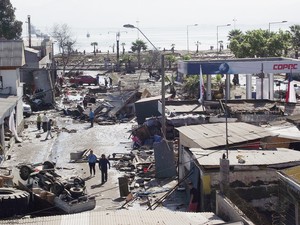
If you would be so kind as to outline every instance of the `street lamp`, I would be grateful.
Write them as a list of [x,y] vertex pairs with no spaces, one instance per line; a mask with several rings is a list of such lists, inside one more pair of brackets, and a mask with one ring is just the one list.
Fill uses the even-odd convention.
[[198,26],[198,24],[195,24],[191,25],[187,25],[187,50],[189,54],[189,33],[188,30],[189,32],[189,27],[194,26]]
[[222,27],[231,26],[231,24],[227,24],[223,25],[218,25],[217,28],[217,56],[219,52],[218,49],[219,49],[218,46],[219,45],[218,34],[219,27]]
[[154,48],[154,49],[158,51],[158,50],[155,46],[146,36],[139,28],[131,24],[126,24],[122,26],[125,28],[134,28],[138,30],[147,40]]
[[[165,113],[165,90],[164,92],[165,84],[165,75],[164,58],[164,54],[161,54],[161,75],[162,77],[161,82],[162,80],[161,86],[162,104],[162,110],[161,108],[162,114],[162,130],[163,138],[165,138],[166,134],[166,130]],[[158,51],[158,50],[155,45],[151,42],[139,28],[134,26],[135,25],[127,24],[126,24],[122,26],[126,28],[134,28],[138,30],[148,41],[153,47],[154,49]]]
[[288,21],[281,21],[279,22],[269,22],[269,34],[270,32],[270,28],[271,24],[285,23]]

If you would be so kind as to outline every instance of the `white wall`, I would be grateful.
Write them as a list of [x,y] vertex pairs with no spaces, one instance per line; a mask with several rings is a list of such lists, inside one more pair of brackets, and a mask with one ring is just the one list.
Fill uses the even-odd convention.
[[20,85],[20,77],[19,70],[0,70],[0,76],[2,76],[3,80],[3,88],[10,87],[11,87],[11,93],[9,94],[17,96],[17,89]]

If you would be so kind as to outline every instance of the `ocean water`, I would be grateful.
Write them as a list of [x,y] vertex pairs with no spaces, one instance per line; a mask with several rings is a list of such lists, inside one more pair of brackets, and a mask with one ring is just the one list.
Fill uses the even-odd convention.
[[[195,26],[190,25],[188,26],[177,26],[175,25],[167,27],[139,27],[140,30],[121,27],[101,28],[71,28],[72,36],[76,41],[75,49],[81,52],[85,51],[88,52],[93,52],[92,42],[97,42],[98,44],[97,49],[102,52],[116,52],[116,37],[118,32],[120,32],[119,42],[120,46],[120,52],[122,52],[122,43],[124,43],[126,52],[131,50],[132,43],[138,39],[141,39],[146,42],[148,49],[154,49],[151,44],[144,36],[144,35],[151,41],[154,46],[160,50],[167,49],[165,50],[171,49],[173,43],[175,46],[175,50],[187,50],[189,44],[189,51],[196,51],[197,48],[196,43],[200,41],[199,50],[209,50],[211,46],[216,50],[217,40],[217,32],[218,34],[218,41],[223,41],[223,45],[225,49],[229,43],[228,36],[229,31],[233,29],[239,29],[244,32],[249,30],[258,29],[268,29],[268,24],[246,25],[240,25],[222,26],[220,27],[208,25],[199,25]],[[271,27],[271,31],[288,30],[288,25],[282,24],[275,24]],[[55,51],[56,53],[58,50],[57,45]]]
[[[200,51],[203,50],[208,50],[212,47],[216,50],[217,42],[217,35],[218,37],[218,41],[222,41],[225,49],[229,43],[228,38],[228,33],[234,29],[239,29],[243,32],[255,29],[259,29],[268,30],[268,24],[241,25],[221,26],[223,25],[216,26],[201,24],[195,26],[191,25],[185,26],[180,26],[174,25],[166,27],[139,27],[140,31],[136,29],[120,27],[109,27],[105,28],[101,27],[89,28],[77,28],[70,27],[72,38],[77,41],[73,49],[83,52],[93,52],[92,42],[96,42],[99,44],[95,47],[102,52],[116,52],[116,42],[117,33],[120,32],[119,43],[120,52],[122,52],[122,43],[124,43],[125,51],[131,51],[132,42],[134,42],[138,39],[142,39],[147,45],[148,49],[154,49],[151,43],[158,49],[161,50],[165,49],[167,50],[171,49],[172,45],[175,44],[175,50],[183,50],[196,51],[197,48],[196,43],[200,43],[198,46]],[[289,30],[289,24],[273,24],[270,31],[277,32],[280,30]],[[26,28],[23,31],[23,38],[28,40],[28,32]],[[56,44],[54,50],[55,54],[60,52]],[[52,33],[48,31],[43,33]]]

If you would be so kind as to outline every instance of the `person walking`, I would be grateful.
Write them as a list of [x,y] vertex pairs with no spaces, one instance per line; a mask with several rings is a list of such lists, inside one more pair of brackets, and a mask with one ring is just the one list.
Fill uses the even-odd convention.
[[42,119],[40,115],[41,114],[38,114],[37,119],[37,128],[39,132],[41,128]]
[[99,162],[99,168],[101,171],[101,178],[102,184],[106,182],[108,177],[107,172],[109,167],[110,170],[110,163],[108,159],[106,158],[104,154],[102,154],[100,159]]
[[48,139],[49,134],[52,139],[54,137],[51,132],[52,124],[53,123],[52,119],[50,119],[47,124],[47,132],[48,130],[45,140],[49,140]]
[[95,166],[97,161],[97,157],[96,156],[93,152],[93,150],[90,150],[90,152],[88,156],[88,161],[90,172],[90,176],[94,176],[93,175],[95,176]]
[[89,118],[91,123],[91,127],[93,127],[94,119],[94,111],[93,113],[92,108],[90,108]]
[[48,131],[47,130],[48,119],[49,120],[45,112],[44,115],[42,118],[42,127],[44,132]]
[[189,203],[188,212],[197,212],[198,210],[199,199],[199,195],[198,190],[194,187],[192,182],[189,182],[188,187],[189,185],[190,191],[190,199]]

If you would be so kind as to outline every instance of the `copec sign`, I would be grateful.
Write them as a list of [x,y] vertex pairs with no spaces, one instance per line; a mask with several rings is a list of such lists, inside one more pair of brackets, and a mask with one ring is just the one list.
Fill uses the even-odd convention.
[[284,58],[263,58],[261,59],[247,59],[225,60],[221,60],[199,61],[180,61],[178,64],[178,72],[187,75],[195,75],[200,73],[200,66],[201,64],[202,73],[205,74],[257,74],[262,72],[265,73],[272,73],[276,74],[281,73],[300,73],[300,62],[299,60]]

